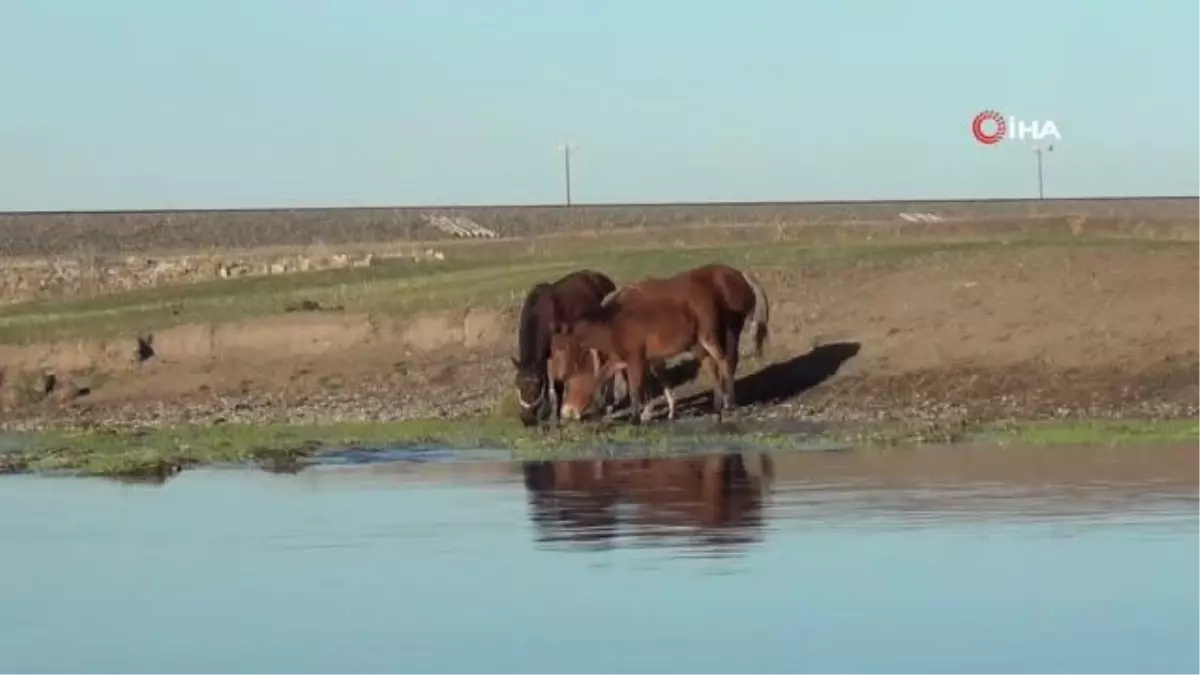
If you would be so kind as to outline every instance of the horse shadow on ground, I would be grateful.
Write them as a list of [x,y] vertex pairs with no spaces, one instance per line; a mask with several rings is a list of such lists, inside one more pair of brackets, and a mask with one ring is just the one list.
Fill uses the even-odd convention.
[[[808,352],[780,362],[776,362],[738,379],[735,384],[735,394],[739,408],[778,404],[796,397],[808,390],[821,384],[836,374],[843,364],[858,354],[862,346],[860,342],[836,342],[817,346]],[[699,416],[711,413],[713,404],[712,384],[706,376],[701,379],[708,390],[676,400],[676,417]],[[675,389],[695,379],[700,371],[699,362],[693,358],[668,368],[666,375],[668,385]],[[661,395],[662,388],[652,378],[647,383],[647,401]],[[667,413],[665,403],[658,401],[652,419],[664,419]],[[623,406],[620,415],[626,417],[629,409]]]

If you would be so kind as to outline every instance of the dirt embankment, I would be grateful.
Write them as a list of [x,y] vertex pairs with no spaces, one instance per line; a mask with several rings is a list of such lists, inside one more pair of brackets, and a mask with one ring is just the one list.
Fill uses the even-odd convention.
[[[1197,415],[1198,256],[1195,248],[1113,247],[1063,247],[948,255],[896,263],[877,262],[847,269],[757,269],[772,301],[770,348],[762,363],[743,356],[738,397],[760,416],[836,420],[987,420],[1068,417],[1184,417]],[[17,428],[67,422],[140,423],[229,420],[299,421],[439,417],[494,411],[509,390],[516,307],[501,310],[478,308],[403,318],[324,312],[298,313],[220,326],[183,326],[158,333],[138,351],[134,336],[111,342],[81,341],[20,347],[0,345],[0,363],[9,364],[3,390],[5,426]],[[28,376],[37,369],[53,370],[55,383]]]
[[249,276],[265,276],[324,270],[369,267],[384,261],[401,261],[417,264],[424,261],[443,260],[445,255],[435,248],[394,243],[387,246],[374,246],[370,251],[330,250],[326,247],[307,247],[303,251],[265,250],[216,250],[204,253],[156,255],[152,257],[85,254],[48,258],[32,257],[4,260],[0,267],[0,305],[43,299],[67,299],[98,296],[148,288],[182,285],[220,279],[236,279]]

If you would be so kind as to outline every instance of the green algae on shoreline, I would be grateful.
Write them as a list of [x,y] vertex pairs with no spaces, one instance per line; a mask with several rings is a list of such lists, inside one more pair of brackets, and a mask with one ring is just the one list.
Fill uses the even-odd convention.
[[509,419],[487,417],[463,419],[439,419],[384,422],[351,421],[312,425],[261,424],[186,425],[148,429],[98,429],[39,432],[15,436],[23,447],[0,455],[0,473],[33,472],[67,472],[88,475],[127,476],[169,474],[197,465],[224,463],[248,463],[270,468],[301,463],[307,458],[351,448],[492,448],[510,450],[517,459],[579,456],[613,447],[632,447],[655,454],[683,450],[701,445],[775,447],[783,437],[749,433],[722,433],[715,428],[691,432],[661,425],[631,426],[622,422],[527,429]]
[[576,425],[529,430],[504,417],[441,419],[389,422],[340,422],[316,425],[189,425],[157,429],[56,431],[14,436],[19,446],[0,455],[0,473],[53,472],[132,478],[165,477],[194,466],[228,463],[252,464],[271,470],[299,469],[308,459],[350,448],[493,448],[511,451],[515,459],[549,459],[631,452],[649,456],[704,450],[766,450],[841,449],[983,442],[998,445],[1135,445],[1196,440],[1200,433],[1198,420],[1093,420],[1062,422],[1008,422],[969,426],[964,424],[874,425],[853,429],[813,429],[742,432],[736,424],[720,425],[689,422],[635,427],[623,422]]

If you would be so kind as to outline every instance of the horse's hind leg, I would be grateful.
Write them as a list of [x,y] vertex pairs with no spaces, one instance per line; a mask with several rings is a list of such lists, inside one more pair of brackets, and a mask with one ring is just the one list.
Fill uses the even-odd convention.
[[718,411],[722,410],[720,393],[724,392],[720,375],[720,370],[717,365],[718,361],[708,350],[699,343],[697,343],[694,354],[696,358],[700,363],[704,375],[706,379],[710,384],[713,390],[713,407],[714,411]]
[[717,360],[702,348],[699,348],[699,353],[697,357],[701,363],[703,371],[707,380],[712,385],[714,398],[713,402],[714,410],[720,410],[719,402],[717,399],[717,390],[721,386],[721,382]]
[[726,404],[728,408],[736,408],[736,375],[739,364],[740,334],[742,327],[740,322],[733,322],[725,327],[725,340],[724,347],[729,366],[729,381],[727,385]]
[[717,381],[714,391],[713,401],[714,411],[719,418],[722,411],[729,406],[728,400],[732,390],[732,378],[730,371],[729,355],[724,347],[727,342],[726,328],[729,323],[716,302],[696,312],[696,340],[703,349],[714,360],[717,371]]
[[727,398],[731,389],[732,379],[729,372],[729,365],[719,345],[710,336],[706,335],[698,339],[701,345],[713,360],[717,373],[717,381],[713,393],[713,401],[714,411],[719,418],[728,404]]
[[[726,406],[732,407],[736,405],[734,389],[736,385],[736,372],[738,365],[737,351],[738,347],[736,334],[731,337],[727,332],[725,338],[724,350],[731,362],[728,367],[731,384],[725,388]],[[715,389],[721,387],[722,383],[717,365],[718,360],[705,348],[698,342],[693,351],[694,356],[700,362],[703,374]],[[714,407],[718,404],[714,399]]]

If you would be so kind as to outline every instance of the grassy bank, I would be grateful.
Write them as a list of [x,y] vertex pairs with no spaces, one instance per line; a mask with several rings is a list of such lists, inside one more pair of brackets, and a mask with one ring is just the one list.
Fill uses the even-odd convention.
[[775,268],[812,270],[926,259],[931,265],[948,256],[1018,254],[1031,248],[1098,246],[1147,247],[1196,246],[1189,242],[1064,235],[1058,228],[1039,234],[988,233],[961,239],[872,239],[835,244],[780,238],[766,241],[757,236],[734,237],[726,230],[718,242],[704,236],[639,244],[581,237],[549,244],[525,243],[524,248],[501,251],[486,242],[442,262],[384,262],[373,267],[222,280],[147,289],[93,298],[35,301],[0,307],[0,343],[21,344],[80,337],[96,338],[157,330],[187,323],[217,323],[286,313],[300,307],[321,310],[402,315],[420,311],[513,306],[532,284],[580,268],[600,269],[619,283],[649,275],[663,275],[717,260],[755,270]]
[[387,423],[347,422],[316,426],[252,425],[185,426],[143,431],[92,430],[36,434],[9,439],[16,449],[0,454],[0,472],[66,472],[78,474],[136,478],[166,477],[189,467],[222,463],[242,463],[274,470],[295,470],[312,458],[353,447],[368,449],[490,448],[510,450],[515,459],[546,459],[626,453],[660,455],[701,450],[780,450],[902,447],[915,445],[981,442],[1004,445],[1136,445],[1197,440],[1200,428],[1196,420],[1037,422],[978,425],[892,425],[842,429],[773,429],[754,423],[755,431],[746,431],[735,423],[721,427],[705,420],[635,427],[622,423],[582,425],[527,430],[504,418],[455,420],[424,420]]

